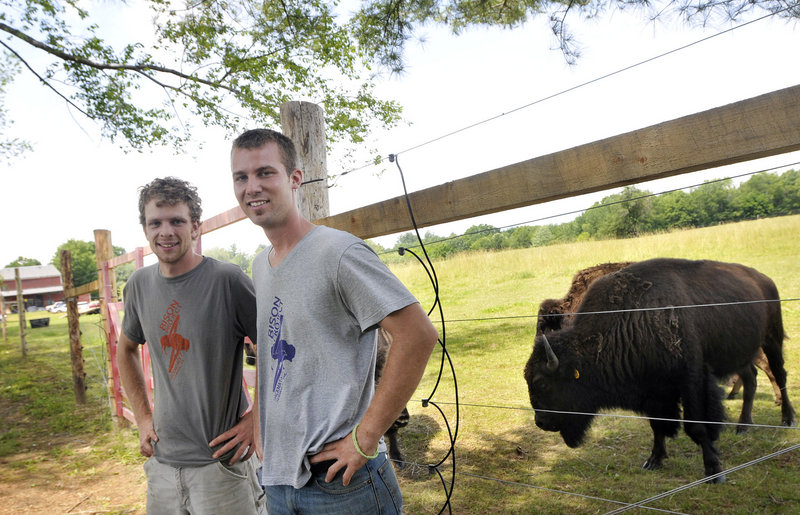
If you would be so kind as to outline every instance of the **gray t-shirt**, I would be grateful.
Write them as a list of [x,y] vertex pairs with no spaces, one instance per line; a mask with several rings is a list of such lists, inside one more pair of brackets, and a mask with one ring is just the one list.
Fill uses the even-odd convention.
[[289,485],[300,489],[310,477],[308,456],[318,453],[326,443],[340,439],[347,435],[362,418],[373,396],[378,323],[391,313],[418,301],[365,243],[351,234],[319,225],[308,233],[276,268],[272,268],[268,260],[271,247],[257,256],[252,266],[258,307],[258,380],[263,452],[262,481],[264,485]]
[[[211,457],[216,449],[209,447],[208,442],[235,425],[248,406],[242,386],[243,344],[245,335],[256,341],[255,299],[252,282],[238,266],[205,257],[199,265],[185,274],[170,278],[163,277],[157,264],[139,269],[129,279],[124,289],[125,311],[122,330],[135,343],[148,342],[154,378],[154,428],[159,439],[155,446],[155,456],[160,462],[174,466],[200,466],[218,461]],[[233,455],[232,451],[220,459],[227,459]]]

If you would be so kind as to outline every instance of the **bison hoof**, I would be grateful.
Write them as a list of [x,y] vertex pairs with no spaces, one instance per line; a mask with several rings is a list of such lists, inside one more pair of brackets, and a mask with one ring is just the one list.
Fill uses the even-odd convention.
[[662,460],[651,457],[646,460],[647,461],[643,464],[642,468],[648,470],[656,470],[662,468]]
[[744,425],[737,425],[736,429],[736,433],[739,434],[743,434],[747,432],[749,428],[748,426]]
[[723,484],[727,482],[725,474],[716,477],[710,478],[706,481],[706,482],[710,484]]

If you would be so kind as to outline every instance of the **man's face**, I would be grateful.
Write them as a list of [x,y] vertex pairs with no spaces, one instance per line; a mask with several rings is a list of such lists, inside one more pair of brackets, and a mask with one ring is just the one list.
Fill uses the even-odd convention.
[[302,183],[302,173],[298,170],[294,170],[287,174],[278,145],[272,141],[259,148],[253,149],[236,148],[232,151],[231,164],[235,195],[243,211],[253,223],[267,230],[279,227],[285,222],[296,208],[294,204],[294,192]]
[[157,200],[152,200],[145,205],[144,213],[145,217],[144,232],[152,250],[156,255],[160,263],[174,266],[189,262],[192,255],[193,240],[197,237],[199,229],[199,222],[192,223],[188,206],[184,201],[172,206],[165,203],[160,206],[156,205]]

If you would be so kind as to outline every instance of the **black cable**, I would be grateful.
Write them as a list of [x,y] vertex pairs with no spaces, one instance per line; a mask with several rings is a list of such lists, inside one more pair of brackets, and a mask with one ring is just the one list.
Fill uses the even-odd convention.
[[[439,513],[443,513],[447,508],[449,513],[452,513],[451,499],[455,484],[456,467],[455,444],[457,438],[460,416],[458,402],[458,389],[455,368],[446,346],[446,327],[442,304],[440,299],[438,278],[435,269],[426,249],[419,231],[411,204],[402,169],[395,154],[390,154],[389,161],[396,164],[402,183],[404,195],[414,230],[425,258],[424,262],[414,251],[401,247],[397,250],[401,256],[407,251],[415,257],[426,271],[432,284],[435,296],[433,304],[428,312],[428,316],[438,307],[441,326],[440,337],[438,341],[442,350],[442,357],[436,382],[431,392],[422,402],[423,407],[431,405],[438,410],[446,426],[450,445],[447,454],[435,465],[428,465],[431,473],[436,472],[439,476],[446,494],[446,499]],[[451,430],[450,424],[441,408],[431,400],[439,385],[443,374],[445,357],[449,363],[454,386],[456,417],[454,430]],[[452,474],[448,488],[439,468],[449,457],[452,461]]]

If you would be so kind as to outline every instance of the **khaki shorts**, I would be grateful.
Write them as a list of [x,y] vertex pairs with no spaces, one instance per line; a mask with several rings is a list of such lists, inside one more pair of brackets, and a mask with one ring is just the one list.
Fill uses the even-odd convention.
[[147,494],[147,515],[166,515],[187,514],[198,515],[225,514],[229,515],[248,514],[259,515],[266,514],[264,493],[256,477],[257,458],[253,455],[247,462],[238,462],[232,466],[219,462],[197,467],[175,467],[163,464],[153,457],[149,458],[144,465],[148,483]]

